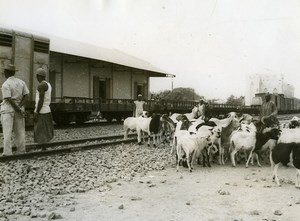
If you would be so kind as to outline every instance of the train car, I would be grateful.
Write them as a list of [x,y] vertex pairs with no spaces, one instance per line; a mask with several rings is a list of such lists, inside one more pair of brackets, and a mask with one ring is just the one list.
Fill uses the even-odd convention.
[[[278,111],[279,114],[298,113],[300,113],[300,100],[296,98],[287,98],[282,94],[271,94],[271,100],[276,104]],[[266,94],[267,93],[259,93],[255,95],[255,98],[260,98],[262,103],[262,101],[263,101]]]
[[[136,99],[138,94],[142,94],[146,100],[149,98],[149,77],[167,77],[168,75],[157,69],[146,62],[115,50],[105,50],[89,45],[83,45],[79,43],[63,39],[57,40],[56,46],[50,49],[50,39],[22,32],[4,29],[0,29],[0,67],[4,67],[10,63],[15,64],[19,70],[16,74],[17,77],[25,81],[30,91],[30,100],[26,106],[26,110],[32,113],[34,102],[34,98],[37,82],[34,72],[37,68],[42,67],[47,71],[47,77],[52,86],[52,101],[51,105],[54,121],[58,124],[66,124],[72,121],[80,124],[89,119],[92,112],[101,110],[99,108],[105,108],[105,104],[115,106],[116,100],[131,100]],[[106,113],[104,109],[102,109],[108,120],[113,117]],[[78,56],[78,53],[82,53],[87,56],[92,53],[91,57]],[[5,80],[1,74],[0,82],[1,86]],[[107,61],[99,58],[106,58],[104,54],[107,54]],[[122,116],[116,116],[117,119]]]
[[[30,100],[26,105],[26,109],[33,110],[34,105],[33,101],[34,97],[34,93],[31,93],[36,90],[37,82],[33,73],[38,67],[42,67],[48,70],[49,58],[49,50],[50,40],[47,38],[22,32],[4,29],[0,29],[0,69],[4,68],[6,65],[11,63],[16,65],[18,70],[15,76],[25,81],[30,91]],[[6,79],[2,73],[0,76],[0,84],[2,85]]]

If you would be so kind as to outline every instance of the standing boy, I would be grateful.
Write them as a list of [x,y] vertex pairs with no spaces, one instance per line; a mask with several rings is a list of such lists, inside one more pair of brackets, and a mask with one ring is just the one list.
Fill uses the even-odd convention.
[[36,70],[36,77],[39,83],[37,87],[35,100],[34,123],[34,141],[37,143],[43,144],[48,142],[53,138],[54,134],[53,123],[51,111],[50,107],[51,99],[51,94],[52,88],[49,82],[46,81],[46,72],[44,69],[40,68]]
[[138,100],[134,101],[135,107],[133,113],[134,117],[138,117],[143,115],[143,106],[145,103],[146,102],[142,100],[142,96],[140,93],[138,96]]

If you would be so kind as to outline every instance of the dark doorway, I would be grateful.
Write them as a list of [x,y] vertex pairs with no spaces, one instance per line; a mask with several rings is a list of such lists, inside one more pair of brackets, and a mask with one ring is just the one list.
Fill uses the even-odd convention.
[[107,98],[106,93],[106,81],[102,80],[100,80],[99,83],[99,96],[101,99],[105,99]]
[[110,96],[110,79],[108,78],[104,79],[100,79],[99,77],[94,76],[93,79],[93,98],[104,100],[109,98]]

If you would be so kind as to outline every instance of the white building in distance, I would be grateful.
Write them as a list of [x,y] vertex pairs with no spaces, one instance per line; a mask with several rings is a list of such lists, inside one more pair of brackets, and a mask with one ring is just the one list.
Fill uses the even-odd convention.
[[257,93],[263,93],[280,94],[284,95],[285,98],[294,98],[294,86],[285,82],[284,83],[284,79],[283,75],[280,76],[276,75],[272,75],[254,74],[256,75],[251,75],[247,77],[246,87],[245,98],[245,105],[256,105],[256,99],[253,99]]

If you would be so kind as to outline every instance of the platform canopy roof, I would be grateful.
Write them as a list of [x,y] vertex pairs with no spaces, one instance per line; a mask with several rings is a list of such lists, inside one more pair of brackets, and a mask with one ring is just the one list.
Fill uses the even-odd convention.
[[126,53],[117,49],[113,49],[103,48],[98,46],[76,41],[72,40],[55,37],[50,37],[50,51],[67,54],[72,55],[104,61],[135,68],[148,71],[151,77],[170,77],[170,74],[153,66],[152,64],[146,61],[133,56]]
[[33,32],[22,29],[22,31],[3,28],[0,27],[0,32],[8,33],[12,34],[14,33],[22,36],[31,37],[37,40],[48,41],[50,40],[50,51],[71,55],[87,58],[104,61],[125,66],[130,67],[136,68],[142,70],[146,70],[151,77],[175,77],[175,75],[171,75],[164,71],[154,66],[150,63],[146,61],[133,56],[126,53],[117,49],[110,49],[101,47],[83,42],[63,38],[52,35],[50,36],[46,36],[40,33],[37,35],[31,33]]

